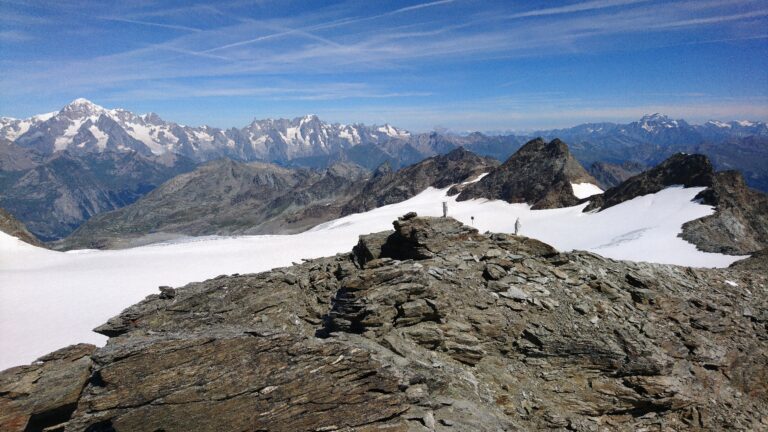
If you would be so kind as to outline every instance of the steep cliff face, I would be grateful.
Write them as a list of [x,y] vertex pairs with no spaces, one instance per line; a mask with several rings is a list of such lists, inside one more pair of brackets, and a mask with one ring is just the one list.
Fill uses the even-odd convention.
[[[590,253],[560,253],[540,241],[510,235],[482,234],[449,218],[420,218],[410,213],[394,223],[396,230],[363,236],[352,252],[258,274],[224,276],[176,289],[165,287],[95,330],[110,337],[107,345],[84,357],[67,349],[30,366],[0,372],[0,430],[38,430],[55,427],[69,431],[166,430],[226,431],[230,430],[475,431],[564,429],[580,431],[656,429],[760,430],[768,427],[768,334],[768,272],[738,268],[709,270],[608,260]],[[49,383],[57,380],[60,388],[83,388],[82,392],[51,394],[46,386],[19,383]],[[62,412],[53,419],[39,413]]]
[[571,154],[566,144],[556,138],[547,144],[541,137],[527,143],[506,161],[478,182],[467,186],[456,198],[460,201],[476,198],[499,199],[513,203],[528,203],[535,209],[557,208],[575,205],[580,201],[574,193],[572,184],[587,183],[594,185],[598,183],[579,163]]

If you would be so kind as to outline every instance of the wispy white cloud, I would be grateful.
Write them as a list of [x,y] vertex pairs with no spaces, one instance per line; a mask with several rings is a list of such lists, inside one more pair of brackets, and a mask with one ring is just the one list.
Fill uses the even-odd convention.
[[742,20],[761,17],[768,16],[768,9],[764,9],[745,13],[699,18],[687,19],[656,24],[650,27],[652,29],[665,29],[679,27],[715,24],[731,21]]
[[204,30],[187,26],[173,24],[159,23],[125,18],[104,16],[100,16],[99,19],[117,22],[140,25],[145,26],[165,28],[174,30],[178,30],[196,32],[200,32]]
[[289,29],[227,44],[205,50],[205,52],[210,52],[228,49],[256,43],[292,35],[311,35],[313,31],[330,29],[364,22],[413,11],[453,3],[457,0],[439,0],[430,2],[418,4],[371,16],[359,18],[345,18],[301,28]]
[[401,8],[381,15],[381,16],[392,15],[422,9],[442,5],[453,3],[456,1],[454,0],[437,0],[439,1],[434,1]]
[[15,30],[4,30],[0,32],[0,42],[11,43],[16,43],[28,41],[34,39],[32,35],[26,32]]
[[511,19],[546,16],[568,14],[579,12],[592,11],[600,9],[612,8],[620,6],[624,6],[639,3],[647,2],[650,0],[595,0],[563,6],[532,10],[503,16],[504,19]]
[[142,100],[162,100],[225,97],[259,97],[265,100],[278,101],[322,101],[356,99],[379,99],[429,97],[433,93],[425,92],[398,92],[380,88],[365,83],[343,82],[335,82],[316,84],[310,84],[303,82],[283,82],[269,86],[258,86],[248,85],[237,80],[220,80],[219,82],[202,85],[186,85],[174,83],[164,83],[127,91],[119,91],[109,95],[105,100],[123,101]]
[[[47,76],[67,77],[68,86],[97,87],[122,82],[191,77],[210,77],[245,74],[298,73],[327,73],[408,68],[413,61],[463,61],[470,56],[475,60],[500,56],[509,58],[592,50],[589,39],[601,36],[653,31],[675,31],[681,27],[711,26],[737,20],[763,17],[767,11],[760,10],[734,14],[717,14],[679,19],[689,12],[684,7],[691,2],[657,10],[646,7],[607,12],[601,15],[570,17],[560,8],[537,11],[541,15],[551,16],[549,21],[509,26],[481,25],[468,29],[465,24],[436,24],[418,31],[399,31],[388,26],[357,29],[329,37],[321,35],[322,31],[356,20],[345,17],[314,25],[302,25],[302,21],[278,22],[271,20],[253,20],[226,27],[206,30],[168,24],[191,33],[140,49],[45,67],[34,65],[30,74],[22,64],[13,78],[21,82],[50,81]],[[603,0],[578,4],[582,7],[606,8],[612,5],[635,3],[628,0]],[[408,11],[443,5],[449,2],[431,2],[387,12]],[[266,28],[278,29],[271,33],[253,38],[231,40],[239,35],[262,31]],[[600,44],[611,46],[610,41],[602,38]],[[252,46],[256,42],[268,42],[263,46]],[[197,57],[217,61],[199,61]],[[98,71],[104,71],[96,75],[87,71]],[[169,51],[179,55],[166,56]],[[16,82],[11,87],[19,89]]]

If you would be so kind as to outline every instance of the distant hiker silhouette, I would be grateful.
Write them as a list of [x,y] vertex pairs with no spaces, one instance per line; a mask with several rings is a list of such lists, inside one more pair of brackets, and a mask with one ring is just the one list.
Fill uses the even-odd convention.
[[471,216],[471,224],[474,225],[474,218],[475,220],[474,216]]
[[516,220],[514,227],[514,234],[517,235],[518,235],[521,228],[521,224],[519,216]]

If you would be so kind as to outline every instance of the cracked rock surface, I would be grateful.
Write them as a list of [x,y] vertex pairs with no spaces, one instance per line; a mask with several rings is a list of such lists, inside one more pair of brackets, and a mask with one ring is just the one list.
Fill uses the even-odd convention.
[[[450,218],[423,218],[409,213],[394,223],[395,230],[362,236],[352,252],[258,274],[223,276],[175,289],[166,287],[96,329],[110,338],[106,346],[62,364],[63,353],[35,365],[0,372],[0,402],[23,414],[53,399],[71,401],[25,383],[51,376],[70,377],[77,407],[56,426],[67,431],[215,431],[467,431],[534,430],[589,431],[768,430],[768,272],[763,258],[727,269],[703,269],[610,260],[587,252],[561,253],[540,241],[512,235],[481,233]],[[2,430],[42,430],[52,424],[31,429],[20,414]]]

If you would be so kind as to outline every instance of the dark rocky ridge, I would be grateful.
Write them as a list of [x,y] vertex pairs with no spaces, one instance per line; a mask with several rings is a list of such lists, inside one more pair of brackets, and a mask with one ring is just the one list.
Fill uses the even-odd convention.
[[343,207],[340,215],[345,215],[362,212],[386,205],[404,201],[416,195],[431,186],[437,188],[443,188],[469,180],[496,167],[499,163],[493,159],[481,157],[460,147],[444,155],[436,156],[395,172],[385,166],[378,170],[373,177],[363,188],[358,195],[349,200]]
[[[559,253],[542,242],[510,235],[482,234],[449,218],[421,218],[408,215],[395,223],[396,231],[362,236],[353,254],[341,254],[259,274],[225,276],[175,289],[165,287],[96,330],[111,337],[106,346],[93,352],[88,363],[66,366],[46,358],[38,365],[0,372],[1,430],[23,431],[32,406],[46,406],[46,412],[70,405],[71,399],[49,394],[43,386],[12,387],[15,383],[48,382],[52,375],[75,387],[83,384],[82,373],[64,373],[73,368],[91,374],[64,429],[68,431],[159,430],[388,431],[609,430],[762,430],[768,427],[768,273],[737,268],[710,270],[609,260],[590,253]],[[63,419],[35,423],[41,429]]]
[[585,211],[608,208],[639,196],[656,193],[667,187],[675,185],[681,185],[685,187],[709,187],[713,185],[715,172],[709,160],[704,155],[689,155],[682,153],[678,153],[651,169],[628,179],[621,184],[608,190],[591,200]]
[[655,193],[669,186],[680,185],[687,187],[707,187],[695,199],[701,202],[715,207],[715,214],[686,223],[680,236],[704,251],[737,255],[744,255],[753,253],[768,247],[768,196],[748,187],[740,173],[733,171],[716,172],[706,156],[678,153],[654,168],[630,178],[620,185],[606,191],[601,195],[589,198],[591,202],[584,211],[602,210],[639,196]]
[[541,137],[527,143],[502,164],[478,182],[466,186],[456,199],[462,201],[475,198],[500,199],[512,203],[528,203],[535,209],[560,208],[578,204],[580,200],[574,196],[571,184],[585,182],[597,184],[597,180],[590,176],[571,154],[566,144],[556,138],[547,144]]
[[25,242],[35,246],[44,247],[42,243],[31,233],[27,229],[23,224],[2,208],[0,208],[0,231],[17,238]]

